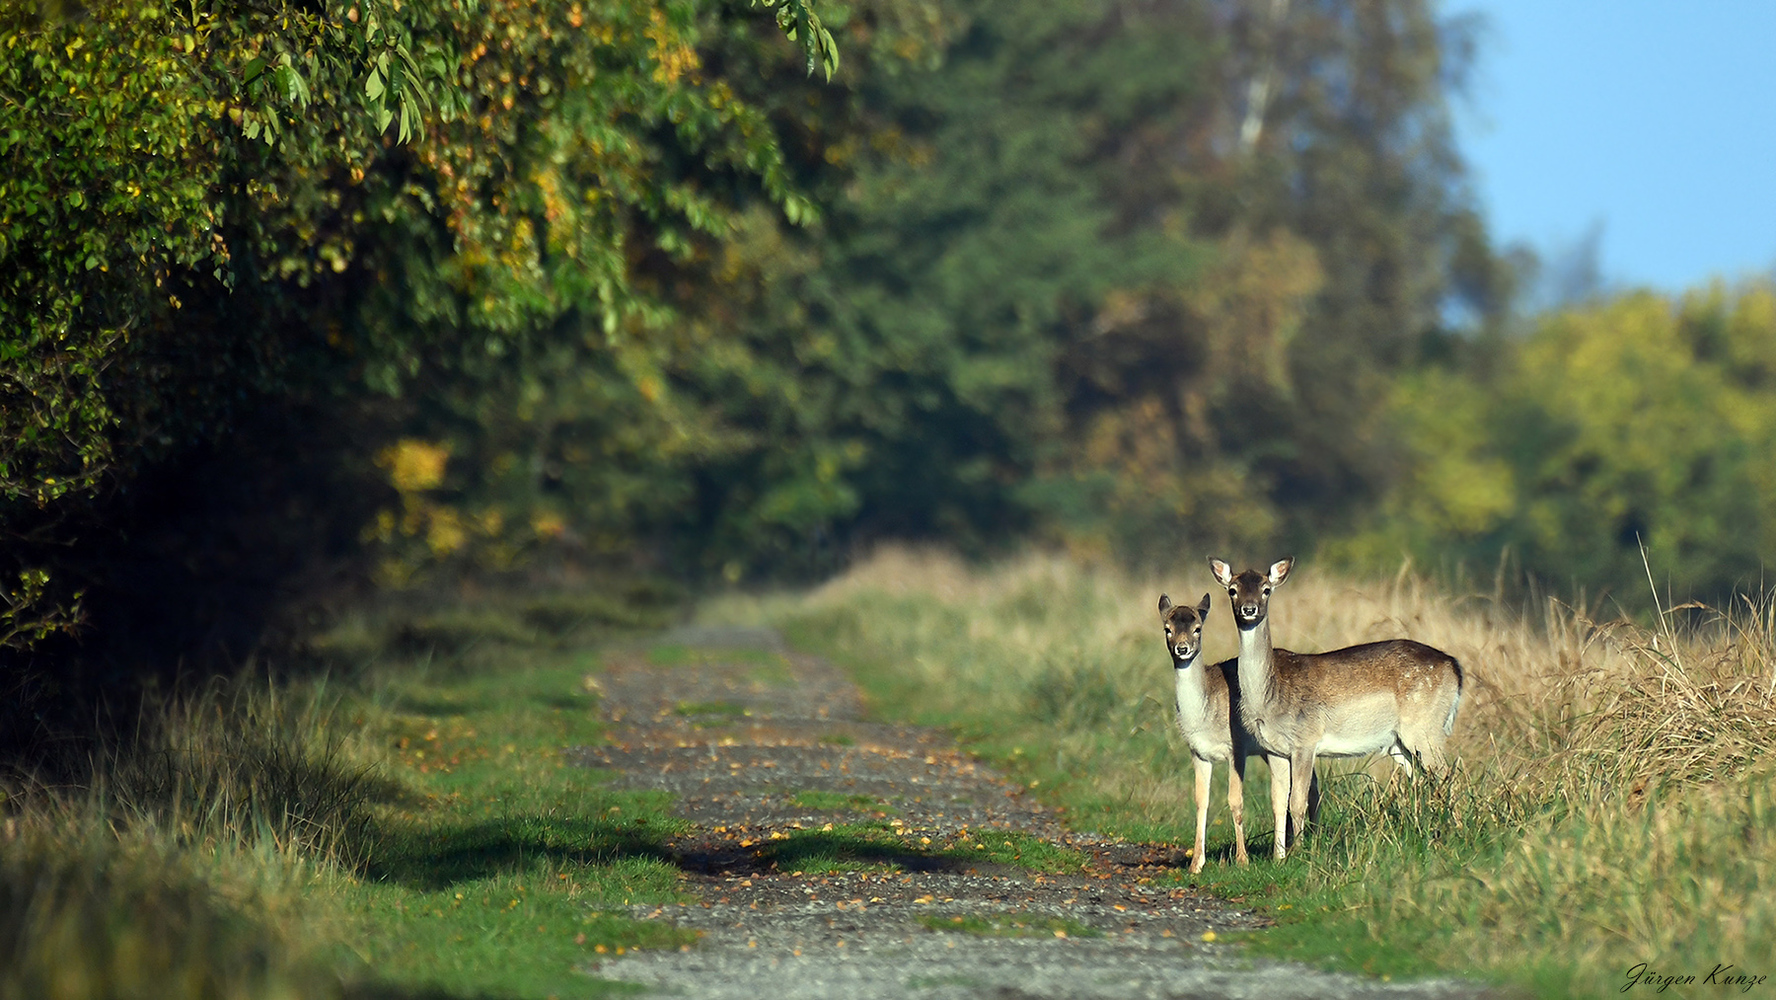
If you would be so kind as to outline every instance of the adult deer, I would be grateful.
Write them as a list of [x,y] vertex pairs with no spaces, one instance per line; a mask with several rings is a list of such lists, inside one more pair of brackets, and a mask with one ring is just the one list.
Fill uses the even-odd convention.
[[[1248,862],[1244,825],[1244,769],[1247,758],[1261,752],[1241,720],[1238,659],[1231,659],[1207,666],[1199,665],[1202,633],[1211,603],[1207,593],[1197,607],[1175,605],[1165,593],[1159,597],[1158,609],[1174,671],[1178,724],[1192,756],[1195,780],[1196,834],[1190,869],[1194,874],[1203,870],[1206,856],[1206,833],[1213,765],[1225,761],[1229,766],[1227,797],[1233,826],[1236,864]],[[1310,795],[1317,805],[1317,777]]]
[[[1294,559],[1279,560],[1265,574],[1249,569],[1235,575],[1227,562],[1211,558],[1210,565],[1216,580],[1228,591],[1239,636],[1238,677],[1242,722],[1269,760],[1272,774],[1272,806],[1277,831],[1286,830],[1283,790],[1296,837],[1303,828],[1316,756],[1359,756],[1385,750],[1410,774],[1416,757],[1427,770],[1441,771],[1446,763],[1445,744],[1453,728],[1462,690],[1462,670],[1456,658],[1429,646],[1405,638],[1368,643],[1317,654],[1302,654],[1273,647],[1268,615],[1271,593],[1288,579]],[[1286,836],[1279,833],[1274,847],[1277,860],[1286,857]]]

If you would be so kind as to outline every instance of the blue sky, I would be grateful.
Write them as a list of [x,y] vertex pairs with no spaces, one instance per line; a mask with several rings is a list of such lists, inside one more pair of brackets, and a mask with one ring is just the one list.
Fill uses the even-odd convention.
[[1600,225],[1599,258],[1603,279],[1612,286],[1647,285],[1672,292],[1718,276],[1739,277],[1776,268],[1776,0],[1584,0],[1445,0],[1446,14],[1480,13],[1487,19],[1470,96],[1455,106],[1458,143],[1471,168],[1474,186],[1500,246],[1521,240],[1546,255],[1569,250]]

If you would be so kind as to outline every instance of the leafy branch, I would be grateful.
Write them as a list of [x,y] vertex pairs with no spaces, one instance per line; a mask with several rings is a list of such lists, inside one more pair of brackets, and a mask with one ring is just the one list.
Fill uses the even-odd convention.
[[836,43],[828,29],[824,27],[814,8],[816,0],[754,0],[754,4],[775,10],[777,23],[789,39],[800,43],[806,55],[808,75],[812,76],[817,68],[823,69],[825,78],[830,81],[839,66],[840,57]]

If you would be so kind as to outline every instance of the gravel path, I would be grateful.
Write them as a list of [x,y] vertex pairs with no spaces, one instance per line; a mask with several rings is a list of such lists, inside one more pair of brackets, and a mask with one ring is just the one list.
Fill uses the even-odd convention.
[[[830,665],[787,649],[775,634],[760,630],[682,630],[663,636],[651,649],[617,655],[597,681],[612,743],[576,751],[578,763],[618,772],[621,786],[669,791],[694,830],[672,844],[694,903],[634,909],[639,918],[665,920],[702,932],[700,946],[682,952],[639,952],[603,960],[588,971],[648,987],[647,994],[702,998],[883,998],[1034,1000],[1038,998],[1464,998],[1484,995],[1478,984],[1451,980],[1395,984],[1246,957],[1218,934],[1264,927],[1262,917],[1210,896],[1152,884],[1187,862],[1181,850],[1073,835],[1019,788],[963,753],[939,730],[866,722],[856,686]],[[1031,838],[1075,852],[1041,873],[1006,852],[1019,848],[1037,858]]]

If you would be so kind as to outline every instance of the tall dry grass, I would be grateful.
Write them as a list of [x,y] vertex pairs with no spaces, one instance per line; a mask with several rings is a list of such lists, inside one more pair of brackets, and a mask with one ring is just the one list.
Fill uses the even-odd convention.
[[365,748],[349,746],[330,722],[337,703],[324,686],[235,681],[146,704],[131,739],[100,745],[88,767],[90,781],[78,787],[48,787],[16,774],[0,788],[0,1000],[118,998],[262,998],[339,996],[343,987],[301,940],[311,915],[302,898],[312,884],[348,869],[368,851],[373,834],[368,804],[376,787]]
[[163,831],[141,828],[113,831],[87,808],[71,805],[58,810],[40,808],[0,825],[0,998],[7,1000],[94,1000],[98,998],[157,1000],[270,1000],[338,996],[340,983],[307,958],[291,930],[303,920],[297,904],[304,873],[285,859],[184,848]]
[[[1449,781],[1390,781],[1391,762],[1332,775],[1328,820],[1300,857],[1297,889],[1336,894],[1347,915],[1300,931],[1301,939],[1349,951],[1397,945],[1442,966],[1504,970],[1529,962],[1547,992],[1610,993],[1637,961],[1710,970],[1715,962],[1756,963],[1776,955],[1776,810],[1768,793],[1776,735],[1776,608],[1766,599],[1717,610],[1689,607],[1666,613],[1651,625],[1595,618],[1552,599],[1525,610],[1486,596],[1451,594],[1407,572],[1379,581],[1340,577],[1307,564],[1273,598],[1272,619],[1278,645],[1305,652],[1406,635],[1459,657],[1467,680],[1451,747],[1460,762]],[[1138,577],[1033,554],[989,569],[974,569],[941,552],[888,549],[807,596],[708,608],[717,617],[768,617],[849,662],[885,711],[959,726],[1028,777],[1060,782],[1080,821],[1127,834],[1183,832],[1193,805],[1183,747],[1170,724],[1170,675],[1153,606],[1162,590],[1181,600],[1217,593],[1205,656],[1233,657],[1235,630],[1205,567],[1187,566],[1169,579]]]

